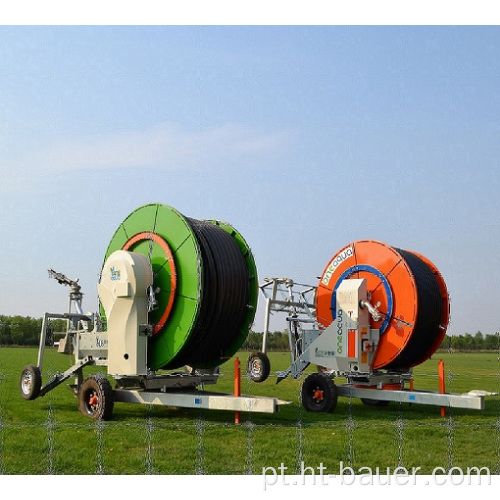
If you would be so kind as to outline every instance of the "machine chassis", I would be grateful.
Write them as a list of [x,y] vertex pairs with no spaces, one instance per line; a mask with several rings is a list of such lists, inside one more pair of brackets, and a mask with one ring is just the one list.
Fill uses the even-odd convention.
[[[337,308],[346,311],[342,318],[325,328],[316,321],[315,301],[316,287],[295,283],[290,278],[266,278],[260,288],[266,300],[265,321],[261,355],[266,353],[270,319],[272,313],[285,313],[290,346],[291,363],[287,370],[277,372],[277,384],[289,376],[295,379],[302,378],[306,369],[312,364],[316,364],[319,373],[308,374],[303,382],[301,394],[303,406],[310,411],[334,411],[338,396],[357,398],[369,406],[384,406],[390,402],[433,405],[437,406],[483,410],[485,405],[484,398],[499,394],[480,390],[474,390],[464,394],[414,390],[412,369],[394,370],[370,370],[370,362],[377,347],[379,332],[369,328],[369,315],[379,315],[377,308],[371,304],[362,280],[356,279],[344,280],[340,286],[337,295]],[[354,339],[351,343],[343,339],[344,352],[339,346],[338,334],[340,330],[351,333]],[[322,354],[327,367],[319,363],[318,351]],[[336,379],[345,379],[346,383],[335,384]],[[344,287],[347,303],[342,302]],[[336,402],[331,404],[323,404],[324,400]],[[324,380],[331,379],[333,384]]]
[[[96,313],[82,313],[82,294],[76,281],[69,280],[63,275],[51,271],[59,277],[58,282],[72,287],[70,294],[69,313],[45,313],[43,318],[38,353],[37,364],[24,366],[20,379],[20,391],[23,399],[32,400],[43,396],[72,377],[76,378],[73,383],[68,385],[78,399],[80,412],[93,419],[107,420],[111,418],[115,402],[124,402],[177,407],[272,413],[279,412],[279,406],[290,403],[276,398],[257,396],[245,396],[206,391],[204,386],[216,384],[220,375],[219,367],[209,370],[199,370],[186,366],[182,372],[158,373],[148,370],[146,375],[111,375],[115,382],[115,388],[101,371],[84,379],[83,369],[90,366],[108,367],[108,334],[100,329],[100,316]],[[74,364],[63,372],[57,372],[44,384],[42,384],[43,363],[49,325],[51,319],[63,319],[67,321],[67,332],[54,334],[63,337],[59,343],[58,352],[69,355],[74,355]],[[151,330],[150,325],[137,325],[137,337],[147,335]],[[89,324],[93,322],[93,330],[89,329]]]

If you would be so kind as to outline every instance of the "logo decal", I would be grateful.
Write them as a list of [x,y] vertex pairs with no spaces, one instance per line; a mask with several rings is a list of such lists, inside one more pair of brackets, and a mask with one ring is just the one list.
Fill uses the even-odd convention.
[[117,269],[116,270],[114,266],[110,268],[110,279],[113,281],[117,281],[121,279],[121,275],[120,270]]
[[334,354],[336,353],[332,350],[325,350],[317,348],[316,347],[314,353],[316,357],[328,357],[336,355]]
[[342,354],[343,350],[343,313],[342,309],[339,309],[337,317],[337,340],[336,344],[337,348],[337,352],[338,354]]
[[103,348],[101,347],[107,346],[108,342],[107,339],[102,339],[98,338],[97,337],[96,342],[98,348]]
[[330,281],[333,274],[338,266],[347,259],[354,255],[354,251],[352,247],[348,247],[337,256],[330,264],[326,270],[323,277],[322,282],[324,285],[328,285]]

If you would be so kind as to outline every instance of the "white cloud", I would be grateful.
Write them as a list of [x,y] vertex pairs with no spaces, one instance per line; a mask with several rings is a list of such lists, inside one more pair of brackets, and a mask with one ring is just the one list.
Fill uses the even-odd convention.
[[257,158],[282,151],[287,143],[289,134],[285,132],[267,132],[246,126],[238,125],[228,125],[191,131],[187,131],[171,124],[162,124],[147,130],[116,133],[105,136],[97,135],[67,139],[29,156],[23,163],[45,171],[67,171],[85,169],[96,169],[138,167],[149,167],[171,169],[189,168],[195,170],[203,170],[222,161],[240,160],[245,161],[250,157]]

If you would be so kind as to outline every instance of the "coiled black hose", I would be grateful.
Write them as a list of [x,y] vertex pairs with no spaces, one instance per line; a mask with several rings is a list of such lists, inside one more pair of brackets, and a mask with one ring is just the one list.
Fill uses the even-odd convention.
[[412,335],[399,354],[386,368],[391,369],[401,369],[413,366],[419,362],[430,350],[435,340],[441,334],[440,329],[442,310],[442,299],[438,283],[434,274],[427,264],[416,255],[408,251],[396,249],[404,259],[413,275],[417,290],[418,304],[418,312]]
[[203,276],[200,300],[200,310],[191,334],[189,338],[176,358],[176,365],[186,365],[201,367],[207,363],[212,364],[214,359],[218,359],[231,345],[240,332],[246,316],[251,293],[248,267],[236,241],[225,231],[216,225],[208,222],[187,218],[200,246],[201,254],[200,268]]

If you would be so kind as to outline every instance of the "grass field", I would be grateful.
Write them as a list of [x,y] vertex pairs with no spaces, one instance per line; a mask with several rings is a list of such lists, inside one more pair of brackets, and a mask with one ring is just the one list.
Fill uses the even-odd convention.
[[[106,422],[95,422],[78,413],[76,397],[63,385],[36,401],[26,401],[21,398],[18,387],[20,371],[24,365],[36,363],[37,350],[29,348],[0,348],[0,474],[260,474],[263,467],[278,467],[283,463],[292,474],[299,470],[301,462],[310,467],[325,466],[327,473],[337,473],[341,461],[356,470],[362,467],[380,468],[404,466],[408,469],[420,467],[420,472],[430,474],[435,467],[462,467],[488,467],[492,473],[500,474],[500,397],[487,398],[485,411],[451,409],[443,419],[438,407],[391,403],[386,409],[371,408],[354,399],[340,398],[335,412],[331,414],[306,413],[299,402],[301,381],[287,380],[277,385],[274,377],[259,385],[242,378],[242,394],[276,396],[293,402],[275,415],[243,414],[241,426],[235,426],[232,412],[209,412],[118,403],[115,407],[113,420]],[[500,392],[500,362],[498,353],[447,353],[436,357],[415,369],[415,389],[438,390],[437,363],[440,358],[445,360],[448,392],[467,392],[473,388]],[[47,350],[43,376],[46,381],[50,374],[69,368],[72,358]],[[232,360],[221,367],[224,375],[215,387],[222,392],[232,392]],[[288,367],[288,353],[270,353],[272,372]],[[243,367],[248,353],[240,353]],[[90,374],[96,368],[89,368],[84,375]]]

